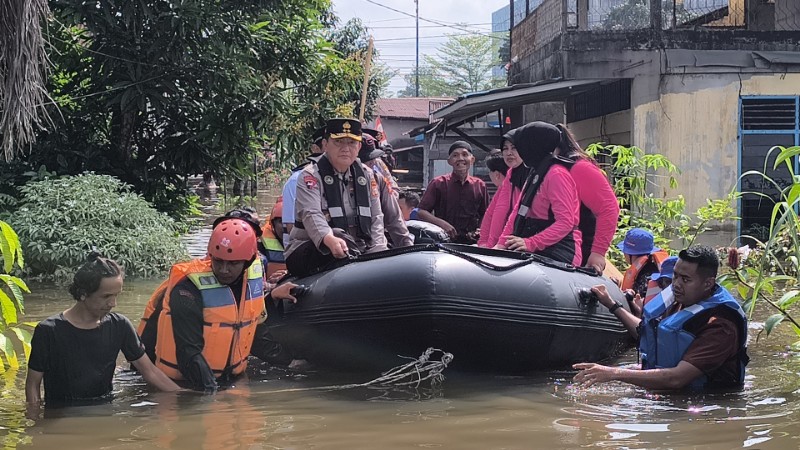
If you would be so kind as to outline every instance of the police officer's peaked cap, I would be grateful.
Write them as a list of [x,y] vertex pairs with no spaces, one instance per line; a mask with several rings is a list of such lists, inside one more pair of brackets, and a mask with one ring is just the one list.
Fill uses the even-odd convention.
[[321,146],[321,142],[325,136],[326,128],[324,125],[323,127],[316,129],[312,135],[312,143]]
[[350,138],[360,142],[362,139],[362,128],[361,124],[357,119],[335,118],[327,121],[325,133],[333,139]]

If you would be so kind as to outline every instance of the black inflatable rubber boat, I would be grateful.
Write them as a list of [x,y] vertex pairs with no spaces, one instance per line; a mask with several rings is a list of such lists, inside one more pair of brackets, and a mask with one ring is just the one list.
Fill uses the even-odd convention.
[[271,330],[275,338],[296,355],[306,358],[317,367],[345,370],[383,370],[398,364],[398,355],[417,356],[430,346],[454,354],[452,367],[458,370],[500,373],[522,373],[535,370],[565,368],[575,362],[595,362],[614,356],[630,345],[630,339],[620,322],[588,293],[591,286],[604,283],[615,298],[628,308],[623,294],[611,281],[585,271],[535,255],[450,244],[439,244],[392,250],[341,262],[328,270],[293,281],[306,287],[297,304],[284,303],[282,316],[270,318]]

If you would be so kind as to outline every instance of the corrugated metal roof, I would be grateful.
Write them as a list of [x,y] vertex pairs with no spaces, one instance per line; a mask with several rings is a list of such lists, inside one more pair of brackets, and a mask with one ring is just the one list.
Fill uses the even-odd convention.
[[405,98],[382,98],[377,100],[375,115],[385,118],[398,118],[411,119],[428,120],[431,112],[430,107],[432,101],[437,107],[441,107],[444,102],[448,103],[453,101],[453,98],[431,97],[409,97]]
[[593,88],[610,80],[592,79],[582,79],[580,80],[555,80],[544,82],[516,85],[485,91],[467,94],[460,97],[453,103],[432,113],[432,118],[436,120],[443,119],[451,123],[469,118],[479,114],[495,111],[501,108],[550,101],[561,101],[570,96]]

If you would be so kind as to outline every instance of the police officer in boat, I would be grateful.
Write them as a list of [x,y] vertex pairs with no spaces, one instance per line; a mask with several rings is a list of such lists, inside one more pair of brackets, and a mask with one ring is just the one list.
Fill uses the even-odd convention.
[[357,119],[337,118],[328,121],[322,145],[323,153],[317,163],[305,167],[298,178],[295,208],[295,225],[290,234],[289,245],[285,252],[287,268],[294,276],[305,276],[337,260],[352,255],[381,251],[387,248],[377,181],[372,171],[357,160],[362,138],[361,124]]

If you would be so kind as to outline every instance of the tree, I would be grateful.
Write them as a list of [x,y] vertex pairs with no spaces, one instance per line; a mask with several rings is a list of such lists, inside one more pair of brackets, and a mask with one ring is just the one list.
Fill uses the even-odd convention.
[[[163,209],[181,205],[180,197],[186,188],[186,176],[211,170],[218,174],[251,175],[253,158],[267,146],[285,161],[305,150],[312,130],[338,106],[359,101],[363,71],[363,52],[347,53],[362,46],[344,33],[340,40],[341,52],[329,39],[336,20],[330,11],[330,0],[264,0],[246,3],[187,1],[178,4],[156,0],[134,2],[63,0],[52,3],[53,17],[45,37],[55,47],[49,56],[55,65],[47,87],[58,104],[60,121],[52,129],[40,132],[27,164],[27,171],[43,167],[60,175],[73,175],[88,171],[116,176]],[[367,35],[359,21],[350,31]],[[380,87],[371,89],[374,100]]]
[[[330,28],[325,32],[326,41],[322,47],[321,57],[313,67],[306,82],[295,87],[287,97],[287,101],[290,105],[285,114],[285,126],[298,132],[283,135],[275,147],[278,163],[291,165],[303,159],[309,146],[309,136],[329,118],[344,115],[357,116],[360,103],[365,63],[369,37],[369,31],[358,18],[351,19],[341,26],[336,18],[332,17],[329,22]],[[390,80],[385,68],[377,63],[378,53],[373,52],[371,76],[369,80],[365,119],[370,121],[376,101],[385,90]]]
[[[424,63],[420,65],[420,96],[448,96],[455,97],[467,93],[486,90],[505,85],[505,79],[492,77],[491,69],[498,65],[497,54],[492,43],[492,36],[477,35],[450,35],[447,41],[437,49],[438,54],[434,56],[424,56]],[[398,93],[398,96],[413,96],[415,91],[416,73],[404,76],[408,87]]]
[[[433,68],[428,65],[423,63],[420,67],[419,72],[419,84],[420,82],[419,93],[419,97],[442,97],[453,96],[452,91],[436,73]],[[412,73],[404,75],[404,79],[406,83],[406,87],[397,93],[398,97],[416,97],[416,69]]]

